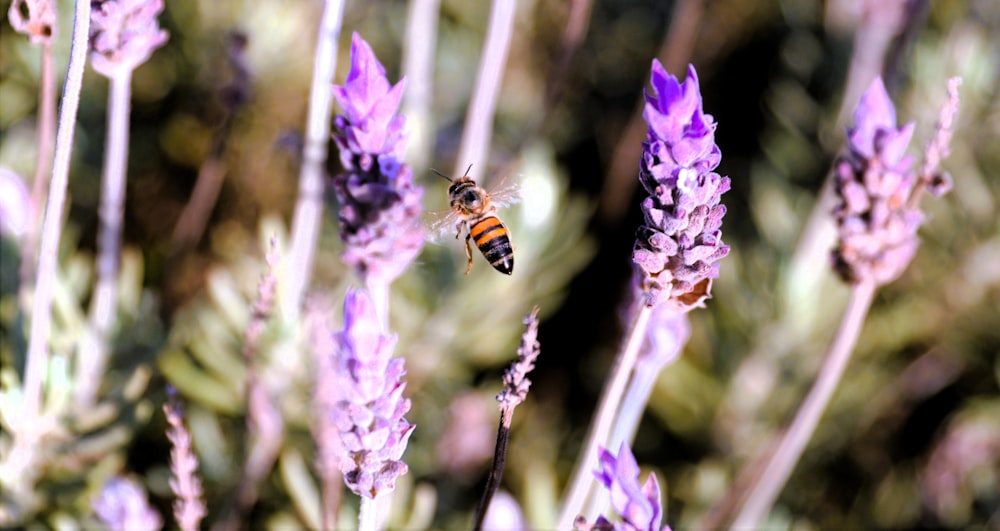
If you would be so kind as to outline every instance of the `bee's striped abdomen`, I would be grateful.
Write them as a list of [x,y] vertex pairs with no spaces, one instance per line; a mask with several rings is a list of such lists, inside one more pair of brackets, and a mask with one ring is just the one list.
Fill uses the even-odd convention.
[[470,234],[479,249],[490,264],[499,272],[510,275],[513,269],[513,252],[508,231],[506,227],[496,215],[487,215],[474,222],[470,227]]

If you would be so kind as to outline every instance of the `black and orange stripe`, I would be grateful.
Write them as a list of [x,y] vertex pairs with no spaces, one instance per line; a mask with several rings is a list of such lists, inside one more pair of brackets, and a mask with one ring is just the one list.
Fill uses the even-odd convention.
[[479,249],[490,264],[498,271],[508,275],[512,274],[513,266],[513,249],[510,241],[509,232],[501,220],[496,215],[485,215],[470,225],[470,234]]

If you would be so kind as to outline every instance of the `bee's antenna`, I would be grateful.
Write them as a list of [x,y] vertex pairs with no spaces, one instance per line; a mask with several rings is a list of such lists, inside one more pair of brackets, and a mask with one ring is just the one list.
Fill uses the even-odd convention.
[[465,173],[464,172],[464,176],[468,176],[470,171],[473,164],[470,163],[470,164]]
[[430,168],[430,171],[443,178],[449,181],[450,182],[452,182],[452,178],[449,177],[443,174],[437,170],[433,168]]

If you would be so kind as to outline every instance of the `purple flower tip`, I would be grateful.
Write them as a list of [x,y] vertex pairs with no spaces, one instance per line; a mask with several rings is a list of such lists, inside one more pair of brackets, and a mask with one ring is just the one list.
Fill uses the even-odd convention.
[[720,204],[721,194],[729,190],[730,180],[714,172],[722,157],[714,139],[715,123],[710,115],[704,115],[696,70],[689,66],[687,79],[682,83],[666,72],[658,61],[653,60],[651,78],[652,93],[646,93],[645,119],[649,127],[640,166],[640,181],[649,195],[642,203],[645,223],[639,228],[632,259],[643,275],[640,281],[648,306],[669,300],[683,310],[701,306],[710,295],[711,280],[718,276],[718,261],[728,254],[729,247],[722,243],[720,227],[726,208]]
[[367,282],[392,282],[412,261],[423,247],[424,229],[420,219],[422,212],[422,188],[414,184],[412,170],[400,159],[405,147],[405,117],[396,114],[405,84],[402,80],[394,86],[390,85],[383,68],[366,42],[355,33],[352,44],[351,66],[344,86],[333,86],[333,94],[343,112],[335,118],[333,137],[339,149],[344,172],[334,178],[333,187],[340,206],[341,239],[347,244],[342,258]]
[[834,269],[847,282],[856,283],[866,280],[882,285],[898,278],[915,254],[918,245],[917,230],[924,217],[911,199],[919,179],[912,167],[912,159],[904,155],[915,130],[912,122],[900,127],[896,127],[896,113],[881,78],[876,78],[861,98],[854,114],[855,125],[848,129],[848,151],[836,163],[834,175],[836,191],[840,201],[833,213],[838,225],[839,241],[832,255]]
[[[638,480],[640,469],[629,447],[623,441],[616,456],[603,448],[600,449],[598,469],[594,471],[596,478],[610,491],[611,505],[622,519],[621,523],[612,524],[602,516],[593,526],[577,526],[582,528],[605,529],[613,529],[617,531],[661,531],[662,514],[659,486],[655,474],[650,474],[644,484],[640,485]],[[670,529],[667,525],[663,529]]]
[[[335,119],[338,131],[333,138],[343,143],[342,154],[345,147],[354,155],[368,154],[372,156],[390,153],[399,159],[405,147],[404,136],[405,116],[396,115],[405,85],[405,78],[401,79],[395,86],[391,86],[385,74],[385,70],[366,41],[354,32],[352,39],[351,66],[344,86],[334,86],[332,94],[345,113]],[[357,160],[349,159],[345,161],[345,167],[354,165]]]
[[351,290],[345,295],[344,312],[344,329],[333,337],[336,347],[335,362],[336,369],[335,397],[331,420],[338,430],[340,467],[346,485],[358,495],[371,498],[394,489],[396,478],[408,471],[407,465],[400,460],[414,427],[403,417],[410,407],[410,401],[402,396],[406,385],[400,380],[405,373],[403,358],[392,358],[396,337],[381,334],[373,303],[365,291]]

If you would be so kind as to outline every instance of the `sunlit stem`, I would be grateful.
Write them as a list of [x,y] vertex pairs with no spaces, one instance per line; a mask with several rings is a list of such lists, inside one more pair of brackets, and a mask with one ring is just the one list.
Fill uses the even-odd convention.
[[51,324],[51,309],[58,258],[58,250],[61,234],[62,216],[66,200],[70,160],[88,44],[91,8],[91,0],[76,0],[74,25],[69,63],[63,91],[57,132],[52,176],[43,220],[35,289],[31,309],[31,321],[24,382],[24,409],[19,424],[25,426],[32,425],[39,411],[44,380],[47,370],[49,353],[48,346]]
[[624,390],[630,374],[635,365],[639,349],[646,335],[652,308],[640,302],[638,311],[625,338],[624,348],[620,351],[602,393],[596,414],[590,425],[590,430],[580,453],[561,508],[557,529],[571,529],[575,519],[585,508],[587,520],[590,521],[595,508],[584,506],[595,483],[592,473],[597,464],[599,446],[607,446],[610,431],[618,412]]
[[749,494],[732,525],[733,529],[755,529],[769,512],[802,454],[843,375],[871,304],[875,289],[875,284],[869,281],[855,285],[850,302],[833,343],[830,347],[813,386],[790,426],[784,433],[778,445],[749,489]]

